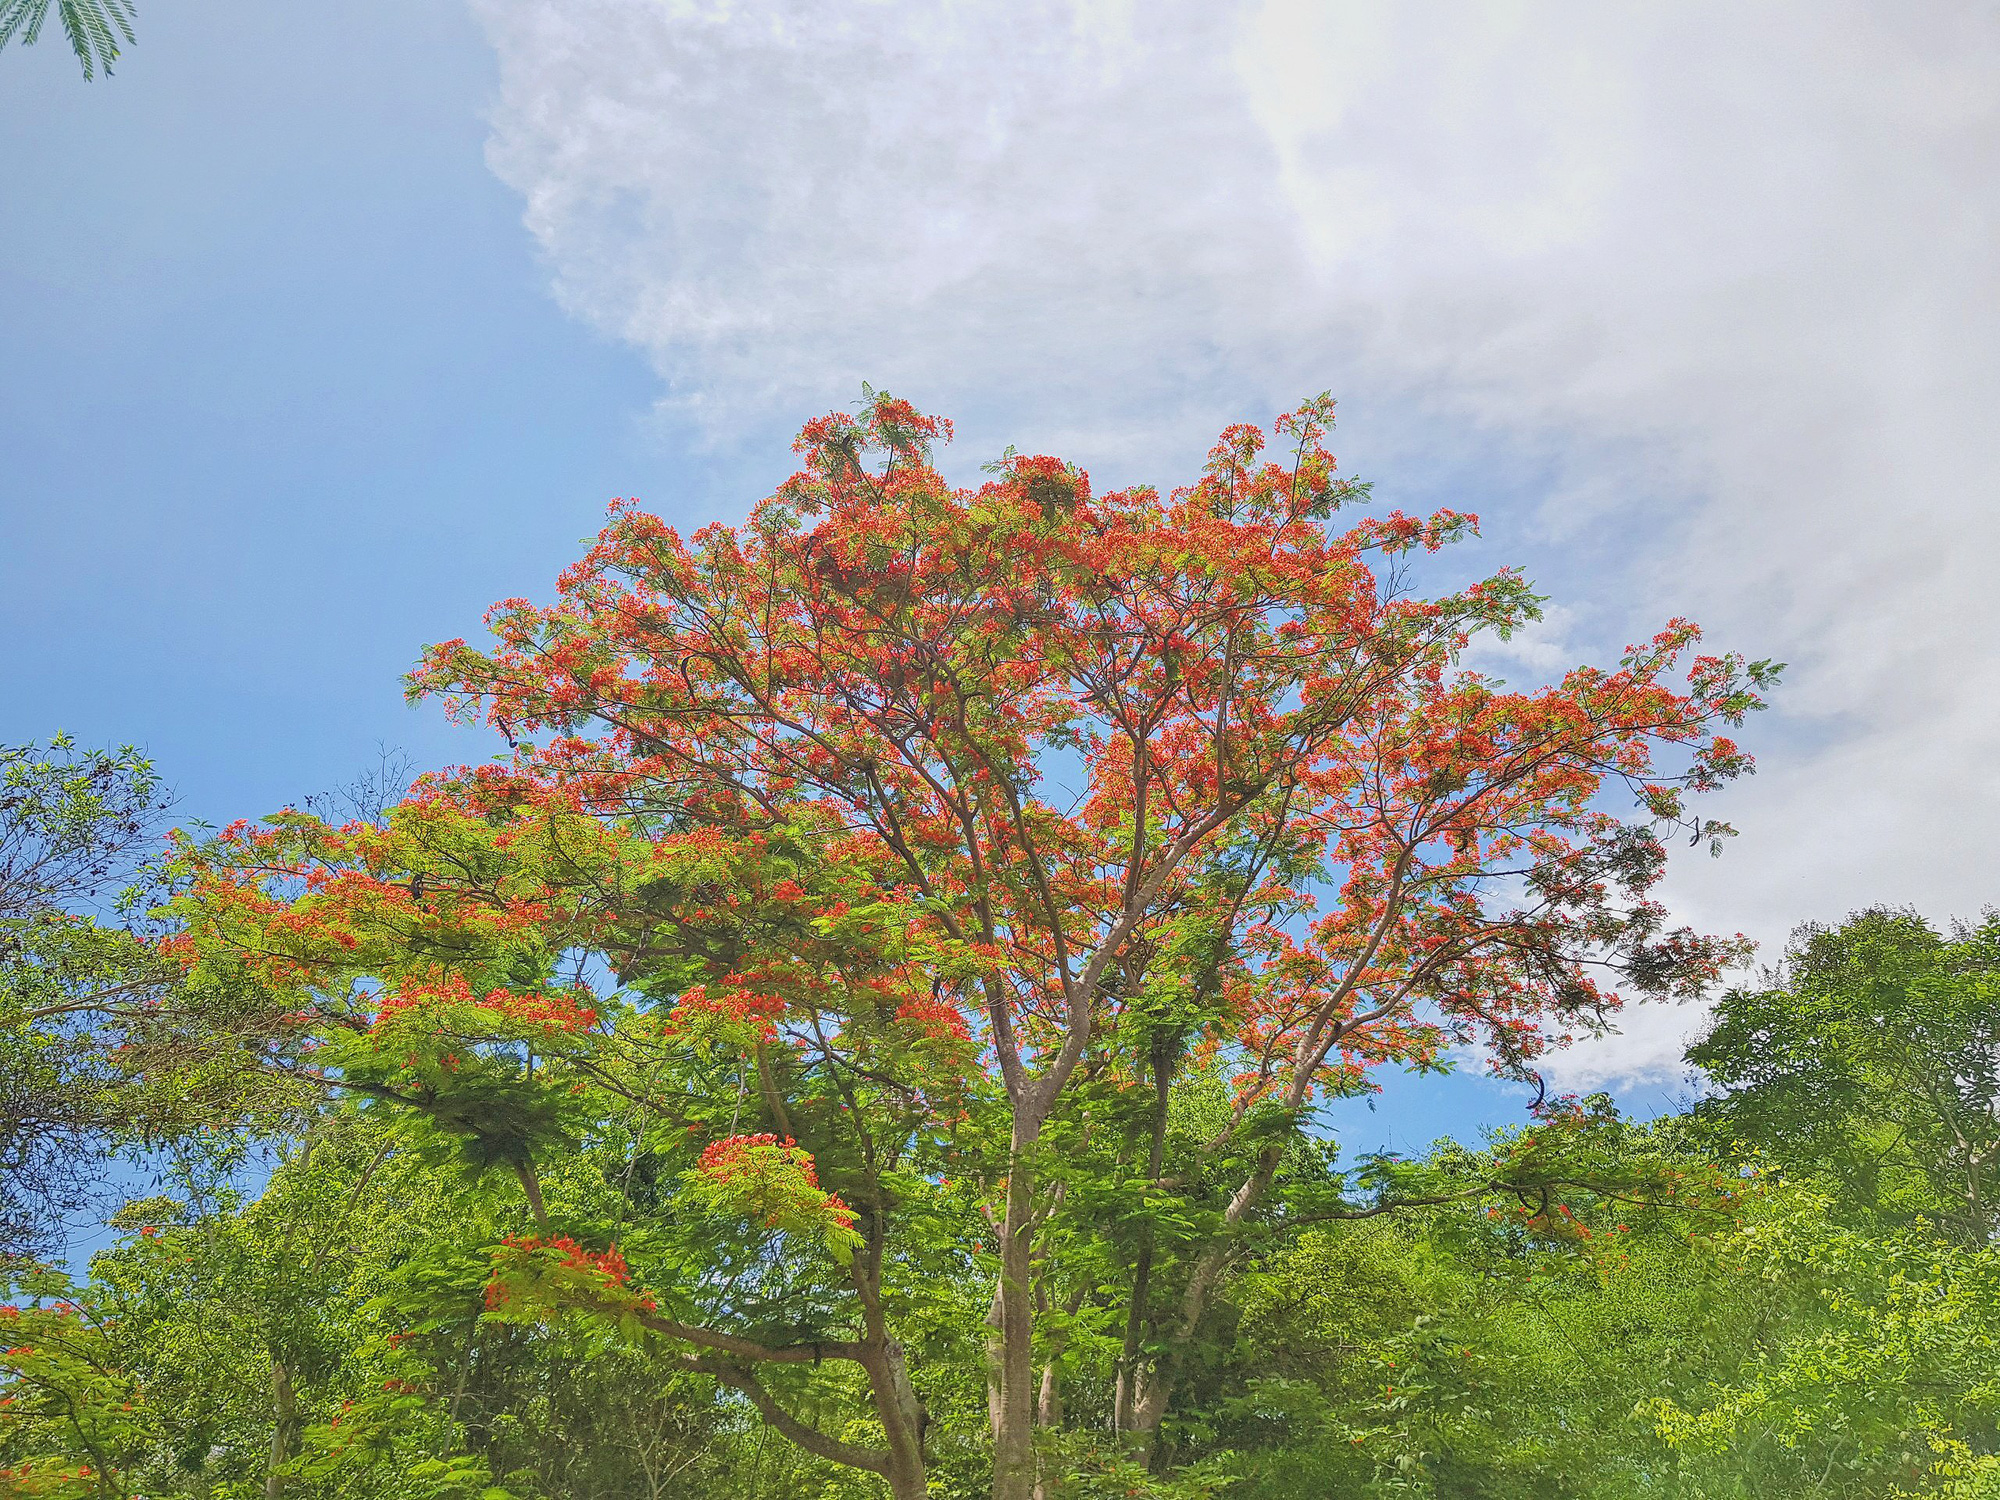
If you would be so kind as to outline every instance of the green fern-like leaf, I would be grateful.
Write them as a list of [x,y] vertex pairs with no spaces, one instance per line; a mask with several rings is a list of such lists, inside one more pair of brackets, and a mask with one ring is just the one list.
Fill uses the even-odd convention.
[[120,53],[120,37],[127,46],[136,41],[132,25],[133,0],[0,0],[0,50],[18,36],[24,46],[36,43],[52,9],[56,14],[87,81],[94,78],[99,67],[108,77]]

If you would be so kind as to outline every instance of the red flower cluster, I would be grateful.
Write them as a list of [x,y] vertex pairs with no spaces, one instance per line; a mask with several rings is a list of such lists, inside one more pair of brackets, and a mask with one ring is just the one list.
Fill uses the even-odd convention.
[[[520,1289],[501,1273],[505,1267],[536,1263],[571,1284],[586,1286],[594,1303],[619,1309],[651,1311],[655,1305],[651,1297],[629,1293],[630,1272],[626,1261],[615,1246],[593,1253],[571,1237],[514,1236],[504,1240],[500,1260],[485,1289],[485,1307],[496,1311],[514,1304]],[[544,1252],[557,1252],[561,1258],[552,1260]]]
[[926,997],[904,1001],[895,1012],[898,1020],[914,1024],[935,1040],[971,1041],[970,1032],[964,1015],[958,1008],[942,1000]]
[[461,1006],[493,1012],[515,1028],[571,1032],[587,1030],[597,1023],[597,1011],[592,1007],[580,1006],[565,995],[534,992],[523,993],[497,988],[477,997],[463,976],[451,975],[435,981],[407,984],[385,997],[371,1028],[378,1030],[402,1017],[432,1012],[446,1007]]
[[769,1133],[733,1135],[716,1140],[703,1149],[697,1170],[719,1181],[729,1182],[741,1174],[748,1164],[749,1153],[757,1147],[774,1147],[783,1153],[790,1164],[796,1166],[809,1186],[818,1187],[818,1178],[811,1154],[798,1149],[794,1139]]
[[732,1027],[748,1026],[759,1039],[769,1042],[777,1038],[777,1022],[785,1015],[787,1007],[781,998],[740,988],[714,991],[702,986],[687,990],[676,1005],[667,1027],[670,1033],[680,1032],[707,1022],[720,1022]]
[[856,1214],[837,1194],[822,1192],[812,1154],[798,1147],[792,1138],[762,1133],[724,1137],[704,1147],[696,1171],[719,1185],[738,1191],[762,1214],[768,1227],[792,1227],[787,1221],[830,1223],[843,1231],[851,1230]]

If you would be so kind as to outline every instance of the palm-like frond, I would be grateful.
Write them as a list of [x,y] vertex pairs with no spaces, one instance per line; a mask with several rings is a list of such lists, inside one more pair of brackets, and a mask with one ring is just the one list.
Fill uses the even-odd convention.
[[23,45],[35,44],[52,9],[57,14],[86,79],[92,79],[99,67],[109,76],[112,64],[120,55],[120,37],[128,45],[136,41],[130,18],[135,8],[131,0],[0,0],[0,49],[19,35]]

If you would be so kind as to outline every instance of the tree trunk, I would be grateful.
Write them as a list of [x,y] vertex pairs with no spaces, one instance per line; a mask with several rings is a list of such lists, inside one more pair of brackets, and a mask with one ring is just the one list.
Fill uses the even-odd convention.
[[[1052,1355],[1043,1366],[1038,1397],[1037,1426],[1043,1430],[1057,1429],[1062,1425],[1062,1401],[1059,1357]],[[1054,1489],[1049,1474],[1038,1470],[1032,1500],[1053,1500]]]
[[923,1445],[927,1416],[910,1380],[902,1344],[889,1340],[866,1365],[875,1405],[883,1423],[890,1462],[887,1479],[893,1500],[925,1500],[928,1495],[927,1471]]
[[1152,1247],[1149,1242],[1141,1247],[1134,1270],[1128,1313],[1114,1387],[1113,1430],[1120,1435],[1137,1431],[1138,1387],[1142,1384],[1142,1341],[1145,1325],[1145,1310],[1150,1291]]
[[989,1405],[994,1441],[993,1500],[1034,1500],[1036,1469],[1033,1441],[1038,1390],[1033,1365],[1032,1247],[1033,1179],[1028,1157],[1037,1132],[1017,1122],[1010,1162],[1006,1208],[1000,1235],[1000,1274],[989,1325]]
[[[1148,1457],[1165,1402],[1162,1396],[1149,1424],[1142,1422],[1141,1412],[1154,1397],[1144,1377],[1142,1343],[1147,1324],[1151,1272],[1154,1254],[1153,1231],[1149,1220],[1135,1264],[1128,1314],[1115,1381],[1112,1430],[1119,1435],[1136,1434],[1140,1440],[1131,1447],[1132,1455],[1142,1460]],[[1148,1156],[1148,1179],[1156,1185],[1162,1175],[1172,1079],[1181,1041],[1179,1034],[1156,1033],[1150,1059],[1155,1096]]]
[[878,1209],[871,1208],[863,1219],[865,1248],[849,1263],[852,1283],[862,1306],[865,1338],[860,1362],[869,1382],[871,1399],[884,1432],[885,1475],[893,1500],[926,1500],[928,1489],[924,1443],[928,1417],[911,1381],[904,1347],[891,1333],[881,1300],[882,1222]]
[[1134,1368],[1126,1415],[1129,1424],[1124,1433],[1128,1457],[1151,1468],[1159,1452],[1159,1431],[1171,1397],[1177,1361],[1170,1354],[1151,1366]]
[[1180,1356],[1194,1334],[1225,1269],[1232,1248],[1228,1238],[1268,1189],[1278,1162],[1277,1152],[1267,1150],[1249,1177],[1235,1190],[1225,1211],[1223,1229],[1197,1257],[1173,1325],[1168,1350],[1149,1365],[1134,1361],[1130,1413],[1133,1456],[1153,1463],[1159,1460],[1159,1428],[1167,1409],[1180,1364]]
[[1045,1429],[1059,1427],[1062,1422],[1062,1399],[1060,1377],[1060,1361],[1052,1356],[1043,1366],[1038,1397],[1037,1426]]
[[292,1448],[297,1436],[298,1423],[295,1390],[288,1370],[283,1361],[274,1356],[271,1362],[270,1378],[275,1411],[273,1430],[268,1459],[264,1493],[268,1500],[281,1495],[286,1481],[279,1469],[292,1457]]
[[533,1217],[539,1229],[546,1232],[549,1224],[537,1175],[530,1160],[524,1158],[514,1163],[514,1171],[527,1199]]

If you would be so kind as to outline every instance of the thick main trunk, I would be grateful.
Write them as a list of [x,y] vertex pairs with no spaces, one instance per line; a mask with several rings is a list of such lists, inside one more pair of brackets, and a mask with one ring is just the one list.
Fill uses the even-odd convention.
[[928,1492],[926,1461],[923,1446],[927,1417],[910,1380],[904,1350],[900,1344],[892,1341],[885,1343],[866,1366],[876,1409],[883,1423],[889,1460],[887,1479],[893,1500],[926,1500]]
[[1150,1289],[1152,1245],[1142,1245],[1135,1266],[1126,1323],[1114,1387],[1113,1426],[1116,1433],[1127,1434],[1137,1430],[1138,1389],[1142,1382],[1142,1341],[1145,1325],[1145,1311]]
[[286,1485],[282,1467],[292,1458],[299,1425],[295,1392],[288,1368],[280,1359],[273,1357],[270,1378],[275,1412],[272,1438],[269,1451],[264,1493],[268,1500],[282,1494]]
[[[1114,1388],[1113,1429],[1120,1435],[1138,1434],[1138,1441],[1131,1445],[1135,1457],[1148,1457],[1165,1402],[1147,1425],[1141,1425],[1141,1415],[1146,1403],[1142,1343],[1147,1324],[1154,1250],[1152,1227],[1148,1224],[1135,1264],[1127,1318]],[[1180,1036],[1162,1031],[1155,1036],[1151,1059],[1155,1097],[1148,1157],[1148,1180],[1157,1185],[1162,1174],[1172,1078],[1180,1044]]]
[[1036,1482],[1034,1423],[1038,1392],[1033,1364],[1032,1237],[1033,1178],[1027,1154],[1034,1144],[1033,1135],[1017,1127],[1009,1174],[1006,1207],[1000,1233],[1000,1273],[989,1324],[989,1408],[994,1440],[993,1500],[1033,1500]]

